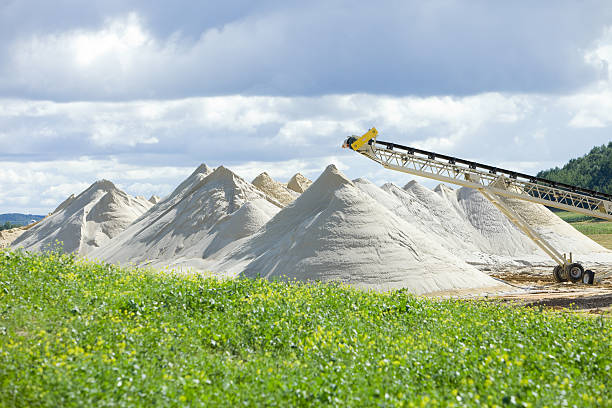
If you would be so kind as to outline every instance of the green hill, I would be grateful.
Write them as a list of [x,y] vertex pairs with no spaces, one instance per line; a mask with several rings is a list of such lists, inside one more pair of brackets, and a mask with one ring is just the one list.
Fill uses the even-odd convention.
[[555,168],[539,172],[536,176],[553,181],[560,182],[609,194],[612,194],[612,142],[609,142],[607,146],[605,145],[595,147],[587,154],[581,157],[571,160],[561,168]]
[[435,300],[415,297],[400,291],[384,294],[369,293],[333,284],[298,284],[245,279],[229,280],[121,268],[103,263],[93,263],[57,253],[41,254],[0,250],[0,407],[175,406],[206,407],[271,406],[360,406],[398,407],[501,406],[612,406],[610,382],[612,323],[607,319],[512,306],[486,301]]

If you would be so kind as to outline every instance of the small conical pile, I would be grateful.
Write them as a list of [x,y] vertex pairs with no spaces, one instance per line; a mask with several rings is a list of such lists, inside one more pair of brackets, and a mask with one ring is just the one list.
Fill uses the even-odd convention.
[[66,252],[73,252],[84,255],[105,244],[122,231],[136,219],[150,208],[151,204],[146,200],[137,199],[120,190],[111,182],[107,180],[101,180],[96,182],[76,197],[71,196],[66,200],[49,216],[25,232],[10,245],[14,247],[22,247],[29,250],[39,251],[60,246]]
[[287,188],[300,194],[304,192],[313,182],[307,178],[300,173],[296,173],[289,181],[287,184]]
[[285,206],[294,201],[299,195],[299,194],[292,190],[290,190],[281,183],[274,181],[265,171],[252,180],[252,184],[264,193],[272,197]]

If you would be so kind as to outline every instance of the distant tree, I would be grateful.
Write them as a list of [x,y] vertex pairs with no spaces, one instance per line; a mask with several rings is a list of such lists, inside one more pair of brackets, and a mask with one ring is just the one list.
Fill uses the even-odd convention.
[[12,224],[11,222],[7,221],[2,225],[0,227],[0,231],[5,230],[6,230],[14,228],[21,226],[17,224]]
[[565,165],[561,168],[555,168],[539,172],[537,176],[543,178],[553,181],[560,182],[594,190],[605,193],[612,194],[612,141],[608,145],[596,146],[587,154],[579,158],[572,159]]

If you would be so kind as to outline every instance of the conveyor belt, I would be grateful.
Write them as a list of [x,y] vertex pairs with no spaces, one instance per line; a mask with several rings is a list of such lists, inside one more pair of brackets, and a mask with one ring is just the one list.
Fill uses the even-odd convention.
[[612,195],[607,194],[595,191],[562,183],[552,181],[537,177],[488,165],[462,159],[411,147],[405,146],[395,143],[376,140],[373,139],[368,142],[370,145],[374,143],[382,145],[391,150],[398,148],[404,150],[409,154],[417,153],[428,156],[431,159],[441,159],[446,160],[452,164],[458,163],[466,165],[473,169],[487,170],[492,174],[503,174],[513,179],[520,178],[530,182],[555,188],[590,196],[596,198],[612,201]]

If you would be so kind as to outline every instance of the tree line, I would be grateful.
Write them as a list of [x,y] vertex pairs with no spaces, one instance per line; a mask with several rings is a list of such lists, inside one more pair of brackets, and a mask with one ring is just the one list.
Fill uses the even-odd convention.
[[557,167],[539,172],[536,176],[553,181],[564,183],[605,193],[612,194],[612,141],[607,145],[595,146],[588,154],[578,158],[572,159],[561,168]]

